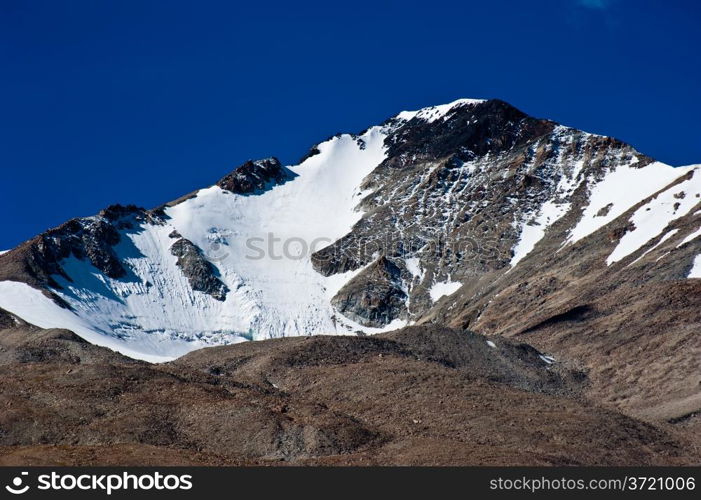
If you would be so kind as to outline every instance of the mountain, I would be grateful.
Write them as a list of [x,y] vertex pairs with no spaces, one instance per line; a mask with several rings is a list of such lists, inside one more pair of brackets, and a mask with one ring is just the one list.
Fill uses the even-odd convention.
[[701,166],[674,167],[660,163],[622,142],[532,117],[501,100],[466,100],[399,114],[358,134],[340,134],[314,146],[297,165],[283,166],[275,157],[244,163],[213,185],[153,209],[114,205],[91,217],[74,219],[0,255],[0,307],[36,327],[69,329],[88,341],[146,361],[168,361],[201,347],[281,337],[317,334],[375,334],[410,325],[435,324],[528,342],[557,362],[576,364],[588,377],[587,396],[642,417],[658,421],[693,421],[701,407],[699,356],[701,349]]

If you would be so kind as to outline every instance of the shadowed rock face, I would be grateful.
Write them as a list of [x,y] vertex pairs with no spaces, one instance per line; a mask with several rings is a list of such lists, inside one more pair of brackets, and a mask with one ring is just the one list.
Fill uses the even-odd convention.
[[345,316],[368,326],[381,327],[402,315],[405,310],[406,293],[402,290],[401,271],[395,264],[381,256],[377,261],[346,284],[341,289],[332,300],[334,307]]
[[279,339],[203,349],[167,364],[149,365],[90,344],[66,330],[46,330],[19,324],[0,310],[0,407],[0,464],[7,465],[319,464],[336,465],[509,465],[590,464],[605,465],[686,464],[700,459],[686,439],[580,399],[587,376],[558,362],[548,363],[533,347],[495,338],[492,347],[482,335],[435,327],[415,327],[372,337],[311,337]]
[[180,238],[171,246],[170,250],[171,254],[177,257],[177,265],[188,279],[189,283],[193,290],[204,292],[221,301],[225,300],[228,289],[225,284],[221,282],[217,276],[217,270],[203,255],[201,250],[190,241],[184,238]]
[[264,191],[275,185],[280,184],[294,177],[294,173],[282,166],[277,158],[272,157],[260,160],[248,161],[235,169],[229,174],[217,182],[218,186],[233,193],[240,194],[253,194]]
[[70,257],[88,261],[97,269],[110,278],[117,279],[124,277],[127,272],[112,248],[121,241],[120,230],[131,230],[141,223],[161,224],[161,219],[158,214],[133,205],[111,205],[95,216],[72,219],[33,238],[7,253],[0,255],[0,281],[8,280],[25,282],[39,288],[50,287],[61,288],[51,275],[61,276],[68,281],[72,281],[62,268],[62,261]]
[[385,166],[392,168],[402,168],[409,163],[429,159],[443,158],[453,155],[464,161],[488,154],[498,154],[516,149],[530,143],[535,139],[552,133],[557,124],[551,121],[533,118],[507,103],[498,99],[494,99],[474,105],[457,106],[449,112],[445,119],[430,122],[416,118],[408,121],[387,138],[389,160]]
[[3,255],[5,262],[16,261],[13,269],[8,269],[12,265],[4,266],[4,274],[9,274],[8,278],[12,278],[14,274],[22,275],[40,285],[47,285],[60,288],[51,276],[58,275],[70,280],[61,267],[61,261],[72,256],[78,259],[87,260],[98,269],[111,278],[119,278],[125,275],[125,271],[112,249],[121,239],[115,227],[106,219],[100,216],[92,218],[74,219],[27,242],[8,254]]

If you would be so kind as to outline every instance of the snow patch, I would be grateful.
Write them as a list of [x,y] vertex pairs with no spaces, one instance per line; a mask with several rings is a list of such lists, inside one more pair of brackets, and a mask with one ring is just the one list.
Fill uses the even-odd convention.
[[513,249],[513,256],[510,263],[512,267],[514,266],[528,254],[532,251],[536,244],[544,237],[546,230],[566,213],[569,208],[569,204],[559,204],[553,200],[549,200],[543,204],[535,217],[529,222],[523,224],[521,230],[519,240]]
[[414,278],[418,278],[419,282],[423,281],[423,278],[426,272],[421,268],[420,263],[420,259],[417,257],[413,257],[405,259],[405,265],[407,269],[412,275]]
[[539,355],[540,359],[549,365],[554,363],[555,362],[555,358],[551,357],[553,356],[542,355],[543,354]]
[[684,216],[692,210],[698,203],[696,194],[701,192],[701,169],[695,169],[692,174],[691,178],[668,188],[644,205],[637,209],[629,221],[634,225],[634,229],[625,233],[614,250],[609,256],[606,261],[608,265],[621,260],[638,250],[650,240],[658,235],[673,221]]
[[431,298],[434,303],[438,301],[441,297],[451,295],[457,291],[463,284],[459,282],[446,281],[434,283],[430,289],[429,293]]
[[[654,162],[642,168],[635,168],[636,160],[629,165],[619,167],[607,173],[604,178],[593,185],[590,189],[589,201],[578,223],[571,231],[567,243],[574,243],[593,233],[618,217],[640,201],[650,196],[688,172],[691,167],[683,167],[675,168],[659,162]],[[605,213],[599,212],[606,207],[609,207]]]
[[151,362],[166,362],[184,354],[195,348],[205,346],[196,342],[177,341],[144,333],[135,338],[131,338],[127,341],[96,330],[94,326],[84,319],[67,309],[61,307],[47,297],[40,291],[24,283],[3,280],[0,284],[0,307],[9,311],[31,324],[44,328],[64,328],[72,331],[90,343],[109,348],[130,357]]
[[[513,256],[509,265],[514,266],[533,250],[535,246],[544,236],[548,228],[561,218],[569,211],[571,204],[561,200],[577,188],[582,181],[580,173],[584,165],[583,160],[579,160],[572,167],[571,173],[563,172],[552,197],[541,205],[535,213],[527,215],[524,219],[525,222],[520,223],[521,228],[519,239],[513,250]],[[555,132],[555,136],[566,136],[567,127],[559,126]]]
[[643,254],[630,264],[627,267],[634,264],[644,258],[648,254],[661,245],[667,240],[673,236],[678,232],[678,229],[674,229],[669,231],[655,244],[649,249],[643,253]]
[[684,238],[677,246],[677,248],[678,248],[691,241],[701,236],[701,228],[700,226],[697,230],[691,233]]
[[687,278],[701,278],[701,254],[700,254],[695,257],[695,258],[691,269]]
[[395,117],[397,118],[408,121],[414,118],[421,119],[430,123],[443,118],[454,108],[458,106],[480,104],[486,100],[474,99],[459,99],[447,104],[424,108],[417,111],[402,111]]

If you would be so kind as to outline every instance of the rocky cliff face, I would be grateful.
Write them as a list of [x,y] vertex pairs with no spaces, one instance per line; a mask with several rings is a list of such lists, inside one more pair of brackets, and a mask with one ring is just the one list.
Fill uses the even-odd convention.
[[183,273],[188,279],[192,289],[198,291],[208,294],[220,301],[225,299],[228,289],[216,276],[217,272],[213,265],[204,257],[200,249],[195,246],[192,242],[184,238],[179,238],[173,244],[170,249],[171,254],[177,257],[176,265],[181,269]]
[[41,326],[69,328],[87,339],[146,359],[163,360],[208,345],[274,337],[330,333],[376,333],[412,323],[438,323],[491,335],[523,338],[557,358],[575,360],[590,372],[590,393],[614,405],[657,419],[679,419],[701,408],[698,372],[701,250],[701,166],[675,168],[659,163],[622,142],[529,116],[501,100],[462,100],[449,104],[400,114],[359,134],[341,134],[314,146],[298,165],[284,166],[275,158],[247,162],[213,185],[151,211],[132,207],[111,207],[94,217],[76,219],[43,234],[0,257],[0,307]]
[[331,300],[332,305],[343,315],[359,323],[375,327],[382,327],[405,313],[407,296],[404,290],[400,268],[383,256],[346,284],[339,291]]

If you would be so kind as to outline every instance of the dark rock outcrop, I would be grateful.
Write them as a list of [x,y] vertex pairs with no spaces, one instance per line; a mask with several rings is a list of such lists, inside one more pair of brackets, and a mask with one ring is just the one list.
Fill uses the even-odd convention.
[[444,120],[427,121],[417,118],[410,120],[387,138],[389,166],[400,167],[406,161],[414,161],[424,158],[437,159],[458,153],[463,161],[489,153],[494,154],[513,149],[552,132],[557,124],[551,121],[531,117],[506,102],[496,99],[474,104],[466,104],[454,106]]
[[299,162],[300,164],[307,160],[308,159],[321,153],[317,146],[313,146],[305,155],[300,158]]
[[35,286],[48,286],[60,288],[59,284],[51,277],[56,274],[70,280],[61,265],[62,260],[72,256],[78,259],[86,260],[106,275],[115,279],[125,276],[126,272],[114,252],[112,247],[120,242],[120,234],[113,224],[105,217],[97,216],[87,218],[73,219],[30,240],[7,254],[2,255],[3,263],[0,279],[13,279],[26,282]]
[[405,302],[407,297],[402,285],[401,270],[383,255],[373,264],[341,288],[331,301],[335,308],[345,316],[366,326],[381,327],[399,317],[406,311]]
[[171,246],[170,250],[171,254],[177,257],[177,265],[188,279],[189,283],[193,290],[200,291],[209,295],[216,299],[221,301],[225,300],[228,289],[224,283],[217,276],[217,270],[204,256],[201,250],[189,240],[184,238],[180,238]]
[[[96,268],[110,278],[116,279],[125,278],[127,271],[112,248],[121,241],[120,231],[128,231],[137,230],[137,226],[144,223],[163,224],[163,219],[158,214],[134,205],[124,205],[114,204],[100,211],[98,215],[90,217],[75,218],[55,228],[50,229],[4,254],[0,255],[0,281],[8,280],[24,282],[38,288],[62,288],[52,276],[60,276],[71,282],[61,263],[71,256],[81,260],[87,260]],[[56,302],[64,305],[56,295],[46,291],[44,292]]]
[[252,161],[248,161],[235,169],[217,182],[218,186],[233,193],[240,194],[255,194],[265,191],[273,186],[281,184],[293,178],[295,174],[287,168],[283,167],[277,158],[272,157],[264,159]]

